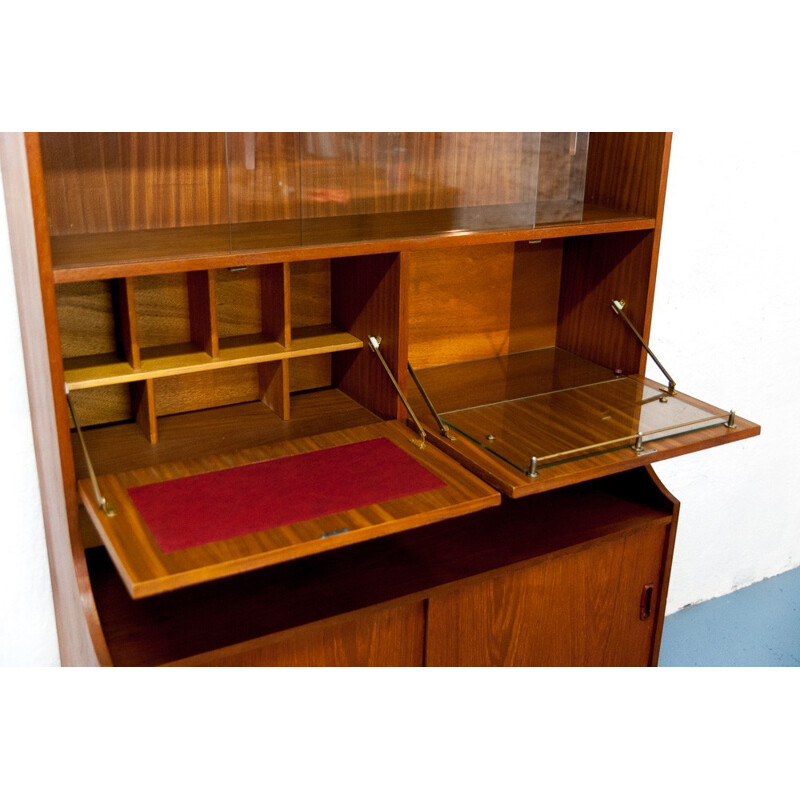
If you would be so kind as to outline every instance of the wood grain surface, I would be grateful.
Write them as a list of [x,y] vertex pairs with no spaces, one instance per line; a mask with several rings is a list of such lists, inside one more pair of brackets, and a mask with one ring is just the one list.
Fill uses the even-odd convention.
[[[467,405],[474,399],[476,408],[470,412],[478,426],[485,423],[487,432],[497,425],[499,434],[506,433],[506,451],[516,452],[516,465],[490,451],[491,441],[479,444],[454,429],[455,442],[440,435],[438,426],[414,386],[410,390],[410,397],[421,421],[429,432],[429,440],[509,497],[521,497],[661,460],[758,435],[761,426],[737,416],[736,427],[731,429],[722,424],[688,432],[679,431],[645,444],[643,451],[636,453],[627,441],[598,453],[589,452],[554,461],[545,459],[535,478],[525,475],[521,467],[528,466],[532,456],[546,455],[544,446],[539,452],[528,451],[525,444],[541,432],[560,453],[583,427],[585,435],[598,442],[606,440],[604,415],[596,404],[576,404],[570,413],[554,416],[548,428],[541,428],[542,418],[530,418],[525,408],[502,402],[515,396],[517,392],[548,381],[561,386],[560,379],[544,370],[536,377],[537,362],[564,368],[563,378],[570,381],[603,376],[603,370],[563,352],[557,361],[547,362],[545,352],[516,355],[510,361],[531,364],[531,376],[515,376],[505,363],[493,364],[491,359],[471,365],[463,364],[420,371],[419,376],[424,388],[432,387],[434,406],[440,397],[443,408],[464,408],[459,399]],[[729,412],[679,392],[675,398],[695,408],[699,419],[710,415],[725,420]],[[662,388],[656,382],[636,377],[636,381],[652,389]],[[437,411],[446,421],[449,416],[437,407]],[[451,390],[449,376],[451,371],[454,377]],[[509,362],[509,358],[501,357],[496,361]],[[457,424],[458,414],[453,414],[453,423]],[[612,410],[615,419],[621,411]]]
[[0,132],[0,157],[8,217],[22,343],[26,366],[32,428],[37,458],[37,467],[60,654],[62,665],[94,665],[111,663],[91,589],[78,523],[78,504],[70,435],[70,420],[63,388],[64,382],[59,340],[55,290],[51,269],[44,186],[38,136]]
[[369,609],[271,636],[170,663],[166,666],[307,667],[422,667],[425,659],[425,607],[422,600],[385,608]]
[[[125,473],[105,475],[98,478],[102,491],[117,513],[111,518],[98,508],[88,479],[79,483],[82,501],[110,552],[132,596],[140,597],[234,574],[320,551],[339,547],[499,504],[499,495],[432,446],[420,451],[411,441],[410,432],[399,422],[388,422],[274,445],[158,465]],[[446,483],[443,488],[366,507],[168,554],[161,551],[127,495],[126,488],[374,438],[386,436]],[[314,492],[314,475],[308,477],[308,491]],[[341,530],[347,533],[326,537],[330,532]]]
[[[217,654],[231,663],[258,658],[249,652],[280,642],[288,650],[296,633],[302,643],[313,622],[336,627],[363,609],[367,623],[378,606],[402,608],[434,598],[440,593],[492,579],[527,561],[542,564],[563,555],[576,554],[600,544],[672,524],[677,504],[663,493],[651,472],[645,468],[515,501],[468,515],[227,578],[133,601],[102,546],[87,551],[92,579],[115,664],[141,666],[196,658],[213,662]],[[632,612],[639,618],[639,598]]]
[[[609,308],[619,298],[646,340],[649,334],[671,138],[659,133],[591,133],[586,175],[586,203],[579,219],[534,221],[530,179],[536,157],[543,168],[538,201],[566,201],[561,147],[535,153],[526,134],[48,133],[2,137],[4,179],[26,202],[10,206],[26,355],[33,363],[34,420],[62,654],[66,663],[329,664],[604,664],[655,663],[678,507],[649,472],[650,462],[757,435],[761,428],[746,420],[648,442],[640,454],[628,446],[540,465],[538,476],[528,476],[465,435],[444,439],[407,379],[407,361],[421,371],[442,414],[472,407],[494,425],[505,401],[590,382],[616,368],[643,376],[647,353]],[[387,435],[445,481],[446,488],[172,553],[162,553],[127,497],[128,487]],[[119,514],[110,518],[97,508],[82,455],[73,445],[63,389],[69,383],[104,491]],[[369,335],[382,336],[382,353],[430,430],[426,450],[416,449],[395,389],[364,342]],[[586,402],[551,422],[547,433],[560,441],[595,423]],[[85,557],[78,518],[78,494],[104,545]],[[652,618],[638,618],[642,584],[652,586],[656,603]],[[507,422],[525,440],[528,423],[517,413]],[[678,394],[711,415],[725,412]]]
[[446,211],[417,211],[304,221],[302,231],[296,222],[250,223],[234,226],[236,249],[232,251],[229,226],[211,226],[162,230],[158,229],[52,237],[54,280],[61,283],[129,276],[244,266],[271,263],[357,256],[396,251],[412,251],[462,246],[466,244],[489,244],[654,229],[655,218],[623,212],[608,207],[586,206],[581,222],[551,223],[533,226],[505,208],[491,229],[452,231],[452,215]]
[[640,619],[640,599],[644,585],[660,586],[667,538],[666,526],[655,526],[649,530],[600,544],[592,548],[511,570],[432,597],[428,603],[427,664],[431,666],[617,666],[639,666],[652,663],[655,614]]
[[504,244],[429,250],[404,254],[409,269],[409,360],[415,369],[555,345],[562,243],[558,240],[538,245]]

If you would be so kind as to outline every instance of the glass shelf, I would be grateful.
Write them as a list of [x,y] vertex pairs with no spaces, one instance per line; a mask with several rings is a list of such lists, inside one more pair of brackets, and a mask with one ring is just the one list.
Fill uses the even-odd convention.
[[445,413],[441,417],[447,425],[526,474],[573,459],[626,447],[642,453],[648,442],[727,423],[729,413],[716,414],[685,399],[669,395],[666,390],[648,385],[635,378],[613,378],[605,382],[556,391],[544,394]]
[[757,427],[732,413],[681,393],[670,394],[668,389],[639,375],[625,376],[558,347],[545,348],[419,369],[409,387],[410,402],[435,443],[510,497],[517,497],[623,470],[752,435]]

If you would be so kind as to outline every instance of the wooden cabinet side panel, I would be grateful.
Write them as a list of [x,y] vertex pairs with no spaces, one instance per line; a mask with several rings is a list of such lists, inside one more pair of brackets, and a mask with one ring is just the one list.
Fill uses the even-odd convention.
[[627,374],[637,374],[642,366],[642,354],[647,355],[634,335],[612,308],[612,299],[625,300],[626,313],[636,328],[646,337],[649,330],[653,264],[654,232],[648,231],[578,238],[566,242],[559,305],[558,346],[584,358],[612,369],[620,369]]
[[[427,660],[428,666],[645,666],[651,663],[657,612],[656,602],[662,577],[667,531],[663,525],[619,538],[602,541],[590,548],[541,561],[469,584],[430,599],[428,613]],[[653,610],[647,620],[640,619],[642,591],[649,583],[654,586]]]
[[78,504],[74,473],[57,322],[55,291],[49,267],[49,251],[38,141],[35,136],[8,133],[0,135],[0,146],[23,347],[39,480],[61,659],[63,666],[109,664],[110,659],[93,602],[78,524]]
[[408,359],[408,328],[406,318],[407,270],[404,259],[394,252],[370,257],[337,259],[332,263],[331,280],[332,314],[334,325],[364,341],[364,347],[358,350],[337,354],[333,361],[334,384],[371,411],[385,418],[405,419],[405,410],[395,389],[376,356],[367,344],[368,337],[375,336],[381,339],[380,351],[399,384],[401,391],[406,392],[406,366]]
[[656,217],[661,199],[663,173],[662,169],[668,156],[670,138],[663,133],[629,132],[590,133],[585,195],[586,202],[606,205],[633,213]]
[[410,603],[356,612],[340,619],[314,624],[290,631],[184,660],[175,664],[180,666],[299,667],[362,667],[423,666],[425,618],[423,600]]

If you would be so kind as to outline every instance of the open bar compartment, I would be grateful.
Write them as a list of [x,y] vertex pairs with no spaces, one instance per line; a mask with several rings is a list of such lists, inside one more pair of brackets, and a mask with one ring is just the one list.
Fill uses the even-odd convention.
[[625,316],[636,329],[644,330],[651,289],[652,231],[634,231],[572,238],[461,247],[409,254],[409,366],[419,382],[409,383],[410,402],[429,433],[431,441],[507,495],[517,498],[758,433],[758,426],[736,417],[731,410],[715,407],[643,378],[648,351],[615,310],[611,300],[626,297]]

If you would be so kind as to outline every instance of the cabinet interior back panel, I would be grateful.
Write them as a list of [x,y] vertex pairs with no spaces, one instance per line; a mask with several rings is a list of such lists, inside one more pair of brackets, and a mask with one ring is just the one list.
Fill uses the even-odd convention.
[[537,244],[509,243],[436,249],[406,253],[409,277],[409,361],[416,369],[551,346],[555,345],[562,252],[562,240],[548,240]]
[[42,133],[40,137],[50,235],[63,235],[224,224],[228,223],[228,189],[225,133],[93,133]]
[[56,287],[57,310],[63,358],[69,358],[118,352],[119,348],[117,339],[112,285],[110,281],[94,281],[83,283],[67,284]]

